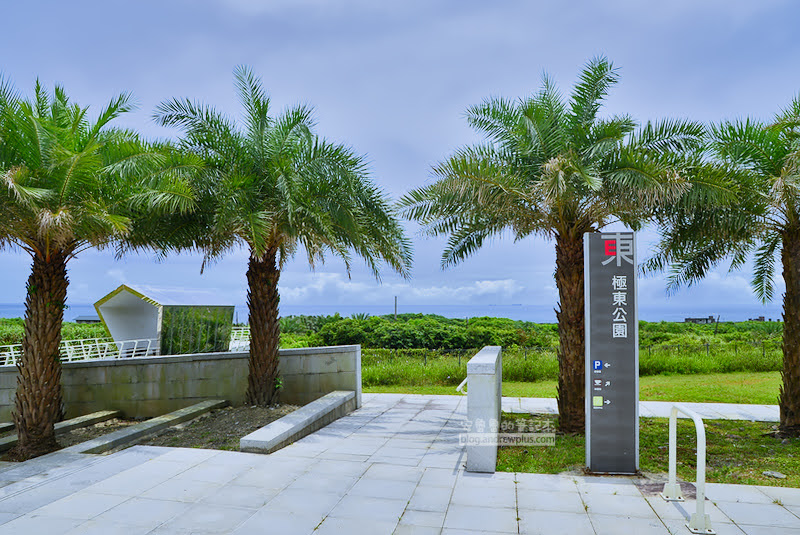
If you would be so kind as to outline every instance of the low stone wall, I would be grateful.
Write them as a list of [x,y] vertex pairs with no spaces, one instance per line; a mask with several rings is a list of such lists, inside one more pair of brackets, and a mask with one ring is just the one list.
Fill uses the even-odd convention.
[[334,391],[271,423],[240,439],[240,451],[247,452],[268,454],[278,450],[306,436],[353,411],[356,403],[354,392],[350,391]]
[[[100,410],[120,410],[128,417],[153,417],[177,410],[206,399],[225,399],[233,405],[243,404],[247,386],[248,352],[235,352],[85,361],[64,363],[62,373],[66,419]],[[304,405],[330,392],[341,390],[355,391],[356,407],[361,407],[361,347],[345,346],[292,349],[281,350],[279,367],[282,379],[281,402]],[[17,370],[15,366],[0,366],[0,421],[10,421],[15,399]]]

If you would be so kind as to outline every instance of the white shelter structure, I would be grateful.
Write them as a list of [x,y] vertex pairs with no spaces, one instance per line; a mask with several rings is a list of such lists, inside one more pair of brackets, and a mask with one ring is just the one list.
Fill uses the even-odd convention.
[[221,300],[214,293],[192,290],[166,290],[147,287],[137,288],[121,285],[95,303],[95,308],[101,320],[121,350],[127,347],[128,356],[166,355],[228,351],[234,312],[234,306]]

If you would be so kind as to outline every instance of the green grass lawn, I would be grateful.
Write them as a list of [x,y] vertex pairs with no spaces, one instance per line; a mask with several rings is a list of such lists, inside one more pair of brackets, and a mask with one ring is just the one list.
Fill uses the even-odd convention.
[[[744,403],[776,405],[781,380],[779,372],[740,373],[701,374],[695,375],[666,375],[640,377],[640,400],[702,402]],[[509,382],[503,381],[503,395],[514,397],[544,397],[555,398],[557,381],[519,382]],[[404,386],[396,385],[365,387],[363,392],[380,393],[400,393],[450,395],[457,394],[454,386],[442,385]]]
[[[771,437],[776,425],[767,423],[725,420],[706,420],[707,462],[706,482],[748,484],[793,487],[800,487],[800,439],[781,440]],[[497,470],[536,473],[556,473],[583,468],[585,464],[585,437],[557,435],[555,446],[530,447],[501,447],[498,451]],[[640,422],[640,470],[650,473],[666,473],[668,468],[668,418],[642,418]],[[678,477],[688,482],[696,479],[696,438],[693,422],[686,420],[678,420]],[[512,420],[516,426],[520,419],[529,420],[528,425],[544,428],[556,425],[555,416],[503,414],[503,420]],[[777,471],[787,475],[787,479],[776,479],[762,475],[767,470]]]

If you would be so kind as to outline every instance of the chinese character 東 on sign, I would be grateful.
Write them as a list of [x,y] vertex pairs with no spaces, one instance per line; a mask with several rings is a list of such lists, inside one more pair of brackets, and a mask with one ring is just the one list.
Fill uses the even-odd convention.
[[601,234],[601,239],[604,240],[604,244],[605,256],[611,257],[602,262],[604,266],[615,260],[618,267],[622,266],[622,260],[633,265],[633,237],[630,235],[623,235],[619,233]]

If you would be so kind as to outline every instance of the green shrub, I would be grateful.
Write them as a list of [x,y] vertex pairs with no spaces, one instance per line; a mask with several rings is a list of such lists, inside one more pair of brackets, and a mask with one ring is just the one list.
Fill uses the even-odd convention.
[[[62,323],[62,339],[67,340],[101,338],[106,338],[110,336],[103,323],[93,324],[81,324],[69,322]],[[0,318],[0,345],[10,345],[21,344],[24,332],[23,321],[21,318]]]

